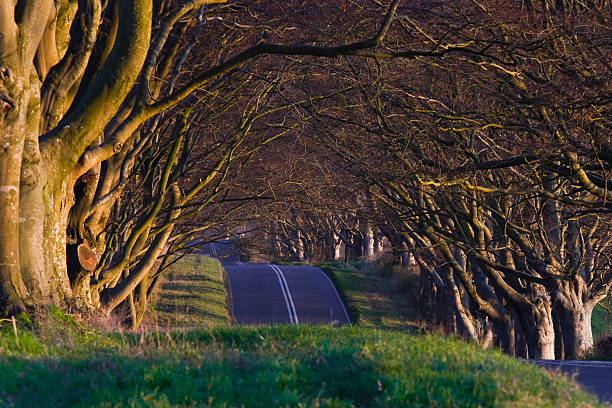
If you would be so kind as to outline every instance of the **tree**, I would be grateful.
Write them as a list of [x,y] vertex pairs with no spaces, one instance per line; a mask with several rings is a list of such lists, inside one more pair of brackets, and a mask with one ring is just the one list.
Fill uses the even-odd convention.
[[[237,11],[248,11],[248,7],[238,2],[211,8],[204,6],[223,2],[214,0],[172,1],[20,0],[0,5],[0,94],[2,115],[0,162],[0,303],[4,312],[24,311],[25,306],[54,302],[60,304],[72,298],[75,284],[88,284],[91,276],[97,289],[111,282],[84,272],[105,249],[106,240],[97,240],[109,221],[117,195],[111,194],[123,182],[122,171],[141,167],[133,164],[144,152],[150,136],[160,126],[161,114],[202,89],[213,93],[230,81],[236,68],[263,55],[275,54],[332,57],[367,54],[380,45],[389,28],[398,2],[392,4],[378,30],[371,38],[338,46],[318,46],[307,44],[282,45],[257,41],[254,37],[261,31],[251,30],[241,41],[233,36],[241,26],[231,23],[211,30],[211,42],[197,54],[206,56],[204,65],[191,60],[191,70],[181,70],[189,45],[206,21],[217,21],[220,12],[232,15]],[[169,224],[177,215],[171,209],[186,198],[168,184],[181,142],[180,130],[172,143],[167,160],[158,162],[165,168],[155,204],[148,209],[149,218],[156,218],[162,208]],[[170,228],[152,238],[148,234],[150,223],[134,230],[124,251],[133,251],[139,238],[145,247],[158,246]],[[139,273],[128,279],[127,266],[138,260],[129,258],[114,266],[123,286],[130,294]],[[78,264],[67,263],[67,229],[76,240]],[[88,207],[97,200],[109,196],[108,204],[98,203],[91,215]],[[96,300],[85,297],[85,302],[96,308]],[[73,206],[76,185],[78,203]],[[259,11],[271,6],[259,5]],[[104,310],[112,309],[113,300]],[[218,30],[227,30],[217,37]]]
[[[405,236],[406,243],[415,242],[413,254],[440,288],[445,288],[464,332],[476,341],[488,341],[492,324],[499,340],[509,352],[540,358],[580,356],[592,343],[590,316],[593,306],[606,295],[610,286],[609,243],[605,229],[608,200],[609,142],[607,134],[610,70],[605,61],[610,52],[604,27],[609,26],[605,3],[544,2],[536,4],[477,3],[420,4],[420,13],[402,15],[403,30],[402,45],[421,40],[446,57],[419,56],[412,62],[380,59],[369,64],[329,63],[337,88],[353,87],[333,104],[313,104],[308,112],[318,119],[311,130],[324,145],[334,149],[344,168],[386,207],[396,230]],[[469,47],[451,52],[454,43]],[[410,71],[412,80],[406,81],[406,71]]]

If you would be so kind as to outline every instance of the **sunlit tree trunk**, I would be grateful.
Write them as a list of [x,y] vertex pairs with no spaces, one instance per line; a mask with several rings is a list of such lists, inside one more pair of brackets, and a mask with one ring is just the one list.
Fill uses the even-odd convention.
[[557,326],[557,336],[559,336],[562,343],[560,349],[564,353],[557,358],[573,359],[580,358],[593,347],[592,323],[591,325],[592,311],[597,303],[605,298],[605,292],[595,296],[590,296],[589,291],[584,282],[579,276],[575,276],[573,280],[556,280],[548,283],[555,287],[550,291],[552,298],[552,304],[555,311],[554,317],[558,319]]

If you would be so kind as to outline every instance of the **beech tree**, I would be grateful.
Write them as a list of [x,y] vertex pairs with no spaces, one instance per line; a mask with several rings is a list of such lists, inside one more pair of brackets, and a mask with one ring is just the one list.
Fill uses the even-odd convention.
[[[182,66],[182,59],[204,23],[224,20],[218,14],[250,9],[249,5],[238,3],[214,6],[222,0],[167,1],[19,0],[0,5],[0,97],[1,103],[0,160],[0,302],[5,314],[25,309],[27,305],[70,302],[76,293],[88,306],[108,311],[132,293],[142,274],[129,272],[134,263],[150,264],[157,257],[154,251],[145,256],[136,248],[140,245],[162,247],[171,227],[149,236],[151,222],[145,222],[131,232],[122,253],[138,253],[139,257],[124,256],[105,273],[99,274],[99,261],[107,242],[100,233],[105,229],[117,198],[113,193],[122,183],[122,169],[133,169],[133,160],[144,152],[150,135],[165,123],[161,114],[200,90],[213,93],[230,80],[235,69],[263,55],[307,55],[331,58],[347,55],[370,56],[381,44],[390,27],[399,2],[395,1],[388,9],[375,5],[367,11],[378,26],[378,30],[344,45],[314,45],[310,42],[286,45],[262,42],[250,36],[240,36],[241,25],[232,21],[209,33],[213,36],[222,30],[239,29],[219,36],[197,55],[206,56],[202,63],[192,63],[176,81],[173,70]],[[168,226],[179,215],[172,210],[190,195],[171,186],[171,173],[183,140],[178,130],[163,162],[159,190],[145,218],[150,221],[162,213]],[[77,264],[68,261],[67,245],[77,245]],[[98,291],[109,289],[102,303],[90,291],[89,285]],[[91,212],[92,202],[109,196],[108,205],[97,203]],[[221,177],[219,170],[212,168],[211,178]],[[283,41],[286,32],[283,27],[278,38]],[[78,182],[78,195],[75,209],[75,186]],[[250,18],[257,19],[257,13],[251,13]],[[261,11],[268,5],[259,5]]]
[[317,119],[311,130],[323,145],[332,148],[350,176],[361,181],[364,190],[376,196],[423,269],[445,294],[462,331],[481,344],[490,344],[492,330],[507,351],[535,358],[575,357],[592,346],[590,319],[592,307],[608,293],[612,279],[609,262],[608,218],[609,123],[610,49],[607,41],[610,24],[606,2],[521,2],[505,4],[503,8],[494,2],[419,4],[420,12],[401,16],[403,44],[419,41],[443,52],[452,44],[471,44],[460,53],[446,53],[445,57],[417,56],[411,62],[381,59],[368,63],[329,63],[335,86],[354,88],[330,104],[312,104],[308,112]]

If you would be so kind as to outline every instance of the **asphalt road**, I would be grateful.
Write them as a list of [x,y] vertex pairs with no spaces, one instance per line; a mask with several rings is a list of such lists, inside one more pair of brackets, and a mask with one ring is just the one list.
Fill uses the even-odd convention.
[[592,361],[553,360],[552,360],[528,360],[551,370],[559,370],[564,373],[573,378],[587,390],[599,397],[602,402],[607,402],[612,403],[612,362]]
[[232,316],[235,321],[240,324],[326,324],[339,325],[350,324],[350,319],[334,285],[324,272],[319,268],[306,266],[294,266],[241,262],[229,240],[205,244],[200,249],[201,253],[218,258],[227,272],[231,302]]

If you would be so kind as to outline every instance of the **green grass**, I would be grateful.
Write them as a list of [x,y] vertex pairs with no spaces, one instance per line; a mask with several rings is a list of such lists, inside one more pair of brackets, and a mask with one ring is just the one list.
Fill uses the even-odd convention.
[[184,257],[171,266],[164,272],[163,280],[152,304],[152,309],[146,318],[145,326],[175,329],[227,326],[230,319],[224,284],[224,270],[218,261],[210,257],[192,254]]
[[593,350],[585,355],[583,359],[604,360],[612,360],[612,297],[608,297],[594,307],[591,321],[592,325],[593,337],[595,344]]
[[612,305],[612,299],[606,298],[605,300],[596,305],[593,310],[592,317],[592,325],[593,337],[595,342],[609,336],[612,336],[612,313],[610,312]]
[[20,328],[17,338],[10,324],[0,328],[0,406],[5,407],[375,407],[583,407],[598,406],[595,398],[583,392],[572,382],[559,375],[549,373],[528,363],[521,363],[498,352],[483,351],[471,344],[446,338],[353,326],[340,328],[296,326],[220,328],[168,333],[106,333],[94,330],[53,312],[51,319],[28,330]]
[[342,262],[326,263],[320,266],[334,282],[344,300],[353,323],[363,326],[390,329],[403,329],[414,330],[419,327],[413,293],[416,284],[410,271],[402,270],[388,270],[375,264],[349,264]]

